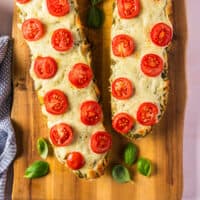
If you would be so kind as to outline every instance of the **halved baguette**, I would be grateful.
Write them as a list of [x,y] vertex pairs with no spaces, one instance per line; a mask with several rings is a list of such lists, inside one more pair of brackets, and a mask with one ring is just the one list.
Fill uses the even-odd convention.
[[[99,177],[103,174],[108,162],[108,152],[98,154],[91,151],[90,142],[91,135],[97,131],[105,131],[102,120],[95,125],[91,126],[88,126],[82,123],[80,117],[80,108],[82,103],[87,100],[92,100],[98,102],[99,92],[96,85],[93,80],[86,88],[78,89],[71,84],[67,78],[69,72],[75,63],[84,63],[91,66],[91,52],[87,41],[82,29],[78,12],[79,10],[76,0],[68,0],[70,7],[70,12],[64,16],[60,17],[52,16],[48,11],[46,0],[32,0],[27,3],[21,4],[17,1],[18,13],[18,26],[20,30],[24,21],[31,18],[37,18],[44,24],[46,33],[42,38],[37,41],[26,41],[30,49],[31,61],[30,75],[34,81],[35,89],[37,92],[39,100],[41,104],[43,114],[47,117],[47,123],[49,130],[55,125],[59,123],[67,123],[72,127],[75,137],[71,145],[61,147],[53,145],[55,154],[58,160],[62,163],[67,165],[66,162],[67,157],[70,152],[75,151],[81,152],[85,160],[85,165],[81,168],[73,171],[78,177],[86,179],[91,179]],[[61,115],[53,115],[47,112],[44,103],[44,96],[50,89],[58,89],[63,91],[67,95],[69,103],[69,108],[67,112]],[[42,80],[44,79],[39,79],[34,71],[34,61],[39,56],[51,56],[58,62],[58,70],[56,74],[53,78]],[[59,52],[52,48],[50,40],[54,30],[60,28],[66,28],[71,31],[74,38],[74,45],[69,51],[63,52]]]
[[[169,89],[168,66],[168,49],[171,44],[171,41],[167,46],[162,47],[155,45],[151,40],[150,33],[154,25],[161,22],[166,24],[172,28],[172,0],[139,0],[140,4],[140,13],[132,19],[123,19],[120,17],[117,5],[118,0],[115,0],[113,8],[113,22],[111,32],[111,41],[117,34],[126,34],[131,36],[134,40],[136,48],[132,55],[125,57],[119,57],[115,56],[112,50],[112,43],[111,46],[111,72],[110,83],[111,85],[116,78],[123,77],[128,78],[132,83],[135,89],[134,94],[129,99],[123,100],[118,99],[113,96],[111,90],[111,102],[112,116],[113,120],[118,113],[126,113],[133,117],[135,123],[129,132],[121,135],[131,140],[142,137],[152,131],[152,127],[156,124],[150,125],[144,125],[139,122],[137,118],[137,113],[141,104],[145,102],[150,102],[156,105],[158,109],[158,111],[156,123],[158,123],[162,117],[166,109],[168,98]],[[163,60],[164,65],[162,72],[158,76],[150,77],[144,74],[141,69],[141,60],[145,54],[151,54],[151,53],[159,55]]]

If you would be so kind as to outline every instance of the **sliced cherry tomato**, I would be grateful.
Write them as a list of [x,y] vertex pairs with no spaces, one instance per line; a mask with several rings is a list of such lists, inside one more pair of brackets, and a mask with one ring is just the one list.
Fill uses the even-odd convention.
[[46,3],[47,1],[47,6],[48,10],[51,15],[59,17],[64,16],[69,13],[70,9],[70,6],[68,0],[47,0]]
[[138,0],[117,0],[117,5],[119,14],[121,18],[128,19],[133,18],[139,15],[140,9],[140,1]]
[[148,76],[153,77],[157,76],[162,72],[163,68],[163,61],[161,57],[155,54],[147,54],[142,58],[141,65],[141,69],[145,75],[146,74]]
[[126,78],[121,78],[123,77],[115,79],[113,83],[112,84],[112,95],[116,98],[121,100],[130,98],[133,94],[134,90],[133,91],[133,86],[130,80]]
[[73,138],[73,132],[71,128],[68,124],[62,123],[55,125],[51,128],[50,133],[50,138],[52,142],[55,146],[66,146],[70,144],[72,142]]
[[120,113],[116,115],[113,120],[112,123],[113,128],[118,132],[122,134],[127,134],[133,127],[135,123],[135,119],[134,121],[133,117],[126,113]]
[[77,63],[79,64],[74,65],[72,69],[69,73],[69,76],[68,77],[70,81],[75,87],[79,88],[83,88],[87,87],[91,80],[92,80],[93,76],[93,74],[91,69],[88,65],[81,63]]
[[37,77],[43,79],[47,79],[51,78],[56,74],[57,70],[57,64],[55,60],[51,57],[39,57],[41,56],[37,57],[34,63],[34,72],[36,73]]
[[62,114],[66,112],[68,108],[68,100],[66,95],[61,91],[57,89],[53,89],[45,94],[44,98],[44,102],[47,112],[51,113],[52,114],[57,115]]
[[38,40],[43,37],[44,33],[44,26],[41,21],[37,20],[39,19],[32,18],[30,19],[28,19],[23,22],[22,27],[22,32],[25,39],[29,41],[34,41]]
[[150,102],[146,102],[142,104],[139,107],[139,108],[137,112],[137,118],[138,122],[142,124],[143,125],[147,126],[151,126],[157,123],[158,107],[154,104]]
[[172,28],[166,24],[164,23],[159,23],[157,24],[152,28],[151,33],[151,38],[153,42],[154,43],[159,46],[165,46],[169,44],[172,39],[173,33]]
[[18,3],[23,4],[27,3],[31,0],[16,0]]
[[91,138],[91,144],[90,144],[92,151],[98,154],[104,153],[108,151],[111,147],[112,143],[112,138],[110,134],[104,131],[99,131],[95,133],[94,133]]
[[84,102],[81,106],[81,119],[82,123],[84,123],[86,125],[94,125],[98,123],[102,118],[102,111],[101,107],[97,102],[93,101],[88,101]]
[[62,28],[55,30],[53,34],[51,39],[51,43],[54,49],[56,49],[58,51],[66,51],[72,48],[73,44],[73,38],[72,34],[69,30]]
[[125,57],[130,56],[133,52],[135,48],[134,42],[132,38],[128,35],[122,34],[115,36],[112,41],[112,50],[114,55],[120,57]]
[[68,167],[72,169],[73,170],[77,170],[83,167],[85,163],[85,160],[82,154],[78,152],[72,152],[68,154],[67,159],[67,163]]

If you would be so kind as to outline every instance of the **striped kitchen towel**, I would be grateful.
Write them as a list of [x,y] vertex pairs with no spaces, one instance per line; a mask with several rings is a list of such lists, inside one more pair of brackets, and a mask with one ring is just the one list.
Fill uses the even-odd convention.
[[3,36],[1,37],[0,38],[0,200],[6,200],[11,199],[12,177],[12,167],[10,166],[16,154],[16,144],[15,140],[14,131],[11,122],[10,115],[12,96],[11,97],[12,92],[11,81],[11,73],[12,51],[12,42],[9,38],[8,36]]

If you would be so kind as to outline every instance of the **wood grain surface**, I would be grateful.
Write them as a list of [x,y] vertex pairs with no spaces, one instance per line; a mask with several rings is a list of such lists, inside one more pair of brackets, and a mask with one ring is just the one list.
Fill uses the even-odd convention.
[[[130,169],[133,175],[134,184],[119,184],[113,181],[111,175],[111,167],[116,163],[122,162],[122,150],[127,141],[117,134],[113,133],[114,144],[112,150],[112,158],[104,176],[97,180],[91,181],[80,180],[76,177],[54,158],[52,153],[47,160],[50,164],[51,171],[48,176],[35,180],[28,180],[23,177],[25,169],[34,161],[40,159],[36,150],[36,141],[39,136],[48,137],[48,131],[45,119],[42,115],[37,97],[33,87],[33,83],[29,75],[30,60],[29,57],[29,50],[24,41],[16,25],[17,21],[16,10],[14,12],[13,27],[14,49],[13,81],[14,87],[14,99],[12,113],[12,118],[16,134],[18,151],[14,166],[13,200],[128,200],[132,199],[137,200],[180,200],[182,195],[183,185],[182,162],[182,148],[184,111],[186,99],[185,57],[186,39],[187,35],[185,9],[183,0],[176,0],[174,3],[174,25],[175,29],[173,49],[169,56],[170,67],[169,72],[171,82],[171,86],[168,107],[164,117],[151,134],[143,139],[135,141],[139,148],[139,155],[150,159],[154,164],[154,174],[149,178],[143,177],[136,172],[135,165]],[[86,34],[92,46],[93,54],[93,66],[99,88],[101,92],[101,99],[104,111],[106,128],[111,132],[110,107],[109,83],[108,80],[110,73],[109,67],[110,63],[109,55],[110,31],[112,20],[112,0],[104,0],[102,7],[105,12],[105,22],[102,30],[93,30],[85,29]],[[84,24],[85,14],[88,6],[89,0],[79,0],[79,5],[81,9],[81,16]]]

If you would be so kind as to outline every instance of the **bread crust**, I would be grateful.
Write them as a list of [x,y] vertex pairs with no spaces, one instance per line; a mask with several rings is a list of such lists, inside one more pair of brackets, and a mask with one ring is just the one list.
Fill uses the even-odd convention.
[[[160,121],[164,114],[166,110],[168,101],[168,97],[170,88],[170,82],[168,76],[168,55],[171,51],[173,40],[166,49],[167,51],[167,52],[165,56],[166,64],[164,65],[164,69],[161,76],[164,82],[164,85],[162,89],[162,94],[159,104],[160,102],[160,113],[158,117],[158,121]],[[154,126],[143,126],[139,129],[135,130],[134,129],[132,130],[127,134],[123,134],[124,137],[131,141],[134,141],[135,139],[142,138],[148,134],[152,132]],[[167,0],[166,3],[165,9],[165,13],[168,18],[172,24],[173,26],[173,5],[172,0]],[[111,97],[112,113],[113,114],[115,113],[115,109],[112,104],[112,99]],[[113,5],[113,12],[116,7],[116,2],[114,2]],[[111,59],[111,62],[115,62],[115,61]],[[115,20],[114,18],[113,23]]]

